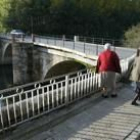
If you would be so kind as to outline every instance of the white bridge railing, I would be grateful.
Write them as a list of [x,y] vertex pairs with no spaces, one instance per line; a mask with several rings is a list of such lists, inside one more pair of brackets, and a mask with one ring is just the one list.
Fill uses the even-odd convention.
[[[90,70],[83,70],[75,73],[70,73],[70,74],[57,77],[43,81],[38,81],[40,82],[33,83],[26,85],[0,91],[1,98],[0,99],[0,132],[3,132],[5,130],[18,125],[22,123],[30,120],[57,109],[61,107],[71,103],[82,98],[91,94],[93,94],[97,91],[100,90],[100,75],[95,73]],[[130,57],[125,60],[121,61],[122,72],[121,76],[117,77],[119,78],[125,75],[128,70],[129,66],[129,65],[134,58],[134,56]]]

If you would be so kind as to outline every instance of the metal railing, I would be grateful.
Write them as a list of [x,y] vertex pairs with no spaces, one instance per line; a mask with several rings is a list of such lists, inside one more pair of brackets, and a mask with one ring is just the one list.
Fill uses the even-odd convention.
[[[71,103],[82,98],[91,94],[93,94],[100,89],[100,75],[95,73],[90,70],[84,70],[73,73],[72,73],[65,75],[46,80],[33,83],[22,86],[17,87],[0,91],[1,98],[0,99],[0,132],[4,131],[5,130],[18,125],[22,123],[30,120],[57,109],[61,107]],[[129,64],[134,58],[134,56],[130,57],[125,60],[121,61],[122,74],[121,76],[124,76],[128,70],[129,66]],[[119,77],[118,75],[118,80],[120,77],[120,75]]]
[[[36,35],[21,37],[22,38],[13,37],[9,35],[1,34],[0,37],[3,38],[7,38],[12,41],[15,42],[20,42],[33,43],[36,45],[48,46],[52,48],[54,48],[54,46],[57,46],[57,48],[62,49],[62,48],[65,49],[75,50],[75,51],[83,53],[87,55],[92,55],[96,56],[101,52],[103,51],[103,45],[108,42],[114,44],[113,42],[119,41],[117,40],[115,41],[115,40],[99,38],[94,38],[82,37],[74,36],[70,38],[66,38],[64,35],[60,37],[61,36],[42,36]],[[132,55],[136,52],[136,49],[130,48],[119,47],[113,46],[112,49],[117,52],[121,60],[128,57]]]
[[84,97],[90,94],[99,89],[99,75],[91,72],[89,71],[78,71],[80,72],[69,74],[70,75],[61,76],[56,79],[54,78],[51,80],[47,81],[43,81],[29,86],[19,87],[12,90],[7,90],[0,95],[2,95],[0,99],[1,104],[0,113],[0,131],[2,131],[9,128],[17,125],[24,122],[54,110],[66,105],[76,100]]

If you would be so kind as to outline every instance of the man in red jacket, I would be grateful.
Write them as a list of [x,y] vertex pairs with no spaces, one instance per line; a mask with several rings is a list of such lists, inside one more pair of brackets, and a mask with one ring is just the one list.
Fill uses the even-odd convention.
[[108,92],[111,91],[111,96],[113,97],[117,97],[117,94],[115,92],[116,76],[116,73],[121,73],[121,69],[118,55],[113,51],[111,49],[111,45],[110,43],[106,43],[104,46],[104,50],[99,56],[97,62],[96,72],[101,74],[101,87],[103,87],[104,91],[105,92],[101,95],[106,98],[108,97]]

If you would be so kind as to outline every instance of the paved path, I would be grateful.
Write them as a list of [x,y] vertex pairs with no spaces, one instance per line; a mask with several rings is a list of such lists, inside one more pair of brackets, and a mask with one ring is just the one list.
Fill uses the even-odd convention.
[[[127,85],[121,84],[117,89],[118,95],[120,95],[116,98],[111,98],[105,99],[101,98],[99,93],[95,96],[90,97],[85,99],[80,102],[75,103],[75,104],[61,110],[51,117],[52,118],[58,114],[63,114],[58,117],[57,121],[52,121],[47,124],[46,121],[50,116],[44,116],[36,120],[27,123],[18,127],[6,136],[8,136],[3,140],[137,140],[140,135],[140,106],[132,106],[131,101],[134,96],[131,85]],[[31,128],[35,128],[32,131]]]

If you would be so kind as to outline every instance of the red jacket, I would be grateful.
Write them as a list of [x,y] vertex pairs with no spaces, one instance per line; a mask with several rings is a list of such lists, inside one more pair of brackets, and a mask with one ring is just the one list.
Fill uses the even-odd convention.
[[118,55],[113,51],[112,51],[108,49],[104,51],[99,55],[97,62],[96,72],[111,71],[119,73],[121,73],[121,69]]

